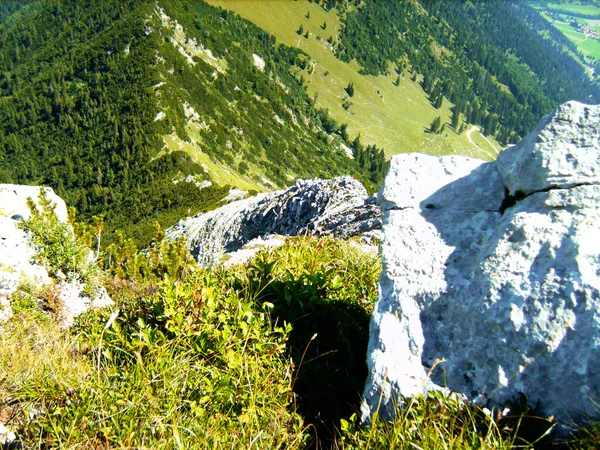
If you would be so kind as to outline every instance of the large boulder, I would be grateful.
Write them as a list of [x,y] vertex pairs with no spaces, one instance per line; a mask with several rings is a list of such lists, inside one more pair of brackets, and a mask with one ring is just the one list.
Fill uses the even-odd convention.
[[367,359],[369,371],[363,398],[363,421],[368,422],[377,407],[382,418],[393,418],[402,398],[444,388],[492,405],[505,404],[523,392],[533,406],[538,400],[544,409],[564,423],[599,414],[596,402],[600,399],[600,182],[599,107],[570,102],[543,120],[541,125],[518,145],[504,150],[493,164],[456,156],[437,158],[417,154],[395,156],[378,200],[383,210],[382,272],[379,298],[373,312]]
[[234,253],[250,242],[260,238],[268,238],[273,235],[294,236],[308,233],[318,235],[330,235],[346,238],[377,229],[381,226],[380,212],[373,197],[369,197],[363,185],[352,177],[340,177],[330,180],[298,180],[295,185],[285,190],[260,194],[230,203],[212,211],[180,221],[166,232],[167,237],[172,240],[184,237],[191,253],[201,265],[209,265],[220,262],[225,255]]

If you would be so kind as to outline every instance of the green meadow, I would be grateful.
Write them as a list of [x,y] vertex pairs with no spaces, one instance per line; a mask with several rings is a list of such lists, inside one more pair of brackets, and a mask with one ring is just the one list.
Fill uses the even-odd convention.
[[[328,38],[336,39],[340,25],[339,17],[335,9],[328,12],[315,3],[303,2],[278,2],[275,9],[270,2],[251,2],[243,0],[209,0],[210,4],[232,10],[275,36],[279,43],[300,48],[311,57],[311,65],[303,72],[309,94],[316,99],[317,106],[327,108],[338,122],[348,124],[348,131],[351,137],[360,134],[362,142],[384,147],[387,156],[400,153],[419,152],[435,155],[454,154],[490,159],[502,147],[491,138],[491,144],[482,137],[479,131],[472,132],[470,141],[464,132],[459,136],[450,126],[452,104],[445,100],[439,111],[432,106],[417,80],[412,82],[410,71],[398,75],[391,66],[387,76],[368,76],[359,74],[360,66],[354,61],[346,63],[336,58]],[[447,126],[443,136],[434,135],[427,132],[428,127],[438,115]],[[349,97],[345,89],[351,82],[354,86],[354,95]],[[297,33],[302,26],[302,34]],[[395,83],[399,75],[399,84]]]

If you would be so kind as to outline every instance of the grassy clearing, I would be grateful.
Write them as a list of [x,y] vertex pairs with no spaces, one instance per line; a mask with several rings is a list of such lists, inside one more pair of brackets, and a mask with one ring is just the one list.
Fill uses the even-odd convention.
[[584,55],[594,59],[600,59],[600,41],[588,37],[583,33],[578,31],[568,24],[559,22],[553,22],[554,26],[560,30],[566,37],[577,45],[577,47]]
[[[538,10],[545,19],[551,23],[558,29],[571,41],[577,45],[577,49],[582,53],[586,60],[600,60],[600,40],[589,38],[584,33],[577,30],[567,22],[570,19],[575,20],[578,24],[589,27],[597,32],[600,32],[600,20],[590,19],[583,18],[566,14],[559,14],[557,19],[553,18],[542,12],[544,8],[536,3],[531,5]],[[600,9],[596,6],[590,5],[549,4],[547,9],[551,11],[555,10],[568,11],[577,14],[595,15],[600,14]],[[580,59],[577,55],[573,55],[576,59]]]
[[[304,74],[310,95],[317,98],[317,105],[327,108],[338,122],[348,123],[348,132],[352,137],[360,133],[363,143],[372,143],[384,148],[388,156],[399,153],[416,152],[438,155],[455,153],[488,159],[488,149],[482,150],[462,135],[458,135],[448,128],[444,138],[433,138],[425,132],[435,117],[440,116],[449,126],[451,114],[449,102],[445,101],[441,109],[436,110],[430,103],[418,82],[411,80],[409,72],[400,77],[399,87],[394,84],[398,75],[392,67],[388,76],[363,76],[357,72],[361,69],[356,62],[344,63],[336,58],[327,39],[336,35],[339,28],[339,18],[335,10],[327,12],[315,3],[298,1],[277,2],[276,7],[270,2],[250,2],[243,0],[209,0],[210,4],[234,11],[275,36],[279,42],[291,46],[296,46],[311,56],[313,65]],[[350,99],[344,89],[350,83],[354,83],[355,95]],[[308,39],[297,33],[301,26]],[[342,106],[345,102],[350,105],[347,109]]]
[[[190,155],[193,161],[201,165],[207,173],[209,173],[212,181],[219,185],[225,186],[228,185],[237,187],[246,190],[254,190],[261,191],[265,190],[265,183],[260,183],[248,176],[243,176],[238,173],[232,171],[232,168],[224,164],[215,161],[207,154],[203,152],[200,145],[192,142],[186,142],[182,140],[174,134],[163,136],[166,147],[171,151],[183,151]],[[261,174],[259,167],[249,173],[255,174],[254,178]]]
[[563,4],[557,4],[549,3],[547,7],[549,10],[554,11],[552,10],[567,11],[575,14],[584,15],[589,15],[591,16],[596,15],[600,15],[600,9],[597,5],[589,4],[585,5],[569,4],[561,3]]

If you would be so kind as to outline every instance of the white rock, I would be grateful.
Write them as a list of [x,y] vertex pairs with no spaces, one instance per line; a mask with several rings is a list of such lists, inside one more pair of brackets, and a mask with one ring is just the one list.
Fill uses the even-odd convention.
[[253,53],[252,55],[253,59],[253,65],[261,71],[264,72],[265,68],[265,62],[263,58],[262,58],[258,55]]
[[5,426],[4,424],[0,423],[0,448],[4,449],[5,448],[12,448],[11,444],[15,442],[17,438],[15,432]]
[[[551,117],[561,117],[560,125],[547,117],[534,132],[543,137],[528,136],[520,146],[506,149],[494,164],[456,157],[435,158],[422,155],[401,155],[394,157],[379,200],[383,210],[382,271],[379,298],[374,308],[367,359],[369,371],[362,408],[363,420],[367,422],[379,404],[381,417],[394,418],[396,403],[406,397],[445,387],[474,399],[487,399],[492,405],[504,404],[523,391],[533,406],[539,400],[546,411],[564,423],[599,414],[593,399],[600,398],[600,185],[594,178],[600,169],[600,160],[595,156],[595,166],[585,154],[580,165],[577,150],[569,150],[576,160],[571,162],[571,173],[559,164],[567,141],[576,140],[572,132],[577,126],[582,137],[578,142],[593,142],[598,130],[597,108],[569,103]],[[505,199],[505,181],[513,194],[520,190],[525,196]],[[539,160],[546,170],[541,177],[532,166]],[[598,144],[583,145],[590,153],[598,152]],[[442,357],[446,361],[436,366],[428,377],[430,370]]]
[[0,184],[0,215],[11,217],[16,215],[28,220],[30,213],[27,203],[27,199],[30,198],[39,206],[39,195],[42,188],[45,192],[47,197],[54,206],[54,211],[58,219],[62,221],[67,221],[68,216],[66,204],[60,197],[55,194],[51,187],[28,186],[9,184]]
[[75,280],[73,281],[63,281],[58,286],[58,296],[60,303],[60,310],[59,319],[63,327],[68,327],[72,326],[75,318],[86,312],[91,308],[100,308],[114,305],[114,303],[110,298],[106,290],[102,287],[95,288],[91,296],[86,292],[84,283]]
[[[39,191],[44,188],[47,197],[55,206],[54,210],[59,220],[67,221],[67,210],[65,202],[49,188],[31,186],[9,185],[0,185],[0,323],[4,322],[12,316],[10,301],[11,296],[16,290],[19,285],[25,282],[31,283],[38,288],[49,287],[55,282],[49,275],[45,268],[34,261],[35,251],[27,233],[17,226],[19,222],[30,217],[30,213],[27,204],[27,197],[31,198],[38,203]],[[70,326],[76,316],[92,307],[109,306],[112,302],[103,288],[96,289],[91,297],[83,292],[85,285],[77,281],[65,281],[60,282],[58,287],[59,297],[62,303],[61,318],[65,326]]]
[[600,166],[597,162],[600,158],[600,106],[591,106],[573,101],[560,106],[558,110],[544,118],[534,131],[518,144],[505,150],[498,155],[497,166],[502,175],[505,184],[513,195],[519,192],[528,193],[554,187],[570,187],[581,184],[600,184]]
[[380,213],[372,198],[368,198],[365,188],[356,180],[350,177],[340,177],[332,180],[298,180],[295,185],[286,190],[260,194],[230,203],[212,211],[181,221],[166,231],[168,239],[185,238],[188,248],[200,264],[209,265],[219,262],[225,254],[235,252],[254,239],[274,234],[285,236],[294,236],[310,233],[318,235],[336,235],[344,238],[361,234],[380,227]]
[[285,245],[285,237],[281,236],[273,235],[265,238],[259,237],[251,240],[240,249],[236,251],[227,254],[228,259],[224,260],[224,267],[231,267],[240,264],[245,264],[255,256],[260,251],[267,248],[276,248]]

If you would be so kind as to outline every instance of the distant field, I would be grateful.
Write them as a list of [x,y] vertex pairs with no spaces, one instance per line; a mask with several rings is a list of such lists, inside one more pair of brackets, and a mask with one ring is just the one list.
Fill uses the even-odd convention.
[[579,50],[586,56],[596,59],[600,59],[600,41],[596,39],[587,38],[585,34],[574,29],[571,25],[565,23],[553,22],[554,26],[558,28],[566,37],[576,44]]
[[[364,76],[357,73],[360,68],[356,62],[344,63],[335,57],[327,40],[331,35],[335,36],[340,25],[339,18],[335,12],[327,12],[315,3],[302,1],[208,0],[208,3],[234,11],[275,36],[278,42],[300,48],[312,57],[313,68],[304,72],[309,94],[317,97],[317,105],[328,109],[338,122],[347,123],[350,136],[361,135],[361,141],[383,147],[387,155],[409,152],[419,152],[438,155],[447,154],[459,154],[488,159],[492,150],[486,141],[475,139],[471,143],[464,134],[458,135],[450,128],[451,104],[445,100],[441,109],[437,110],[431,105],[419,84],[411,81],[409,72],[401,76],[398,87],[394,83],[398,75],[391,67],[389,76]],[[436,116],[440,116],[443,122],[447,123],[445,137],[430,134],[425,132]],[[351,81],[354,85],[355,95],[350,99],[344,89]],[[302,26],[303,36],[296,33]],[[492,140],[496,149],[501,146]],[[303,37],[308,31],[308,38]]]
[[[543,5],[536,2],[529,3],[540,12],[542,16],[551,23],[558,29],[571,41],[577,45],[577,49],[586,59],[588,64],[596,60],[600,60],[600,40],[587,37],[584,33],[577,30],[567,22],[574,19],[579,25],[588,26],[600,34],[600,19],[581,18],[582,15],[591,16],[596,16],[600,15],[600,7],[593,5],[586,5],[554,4]],[[551,17],[541,11],[560,12],[560,14]],[[569,12],[574,15],[568,15]]]
[[566,11],[574,14],[575,15],[582,15],[591,16],[600,15],[600,7],[593,5],[584,5],[562,4],[553,4],[548,4],[548,9],[552,11],[558,10],[562,12],[562,11]]
[[572,41],[577,44],[581,42],[586,40],[586,37],[584,33],[578,31],[570,25],[566,23],[556,22],[556,21],[552,24],[557,28],[566,36]]

